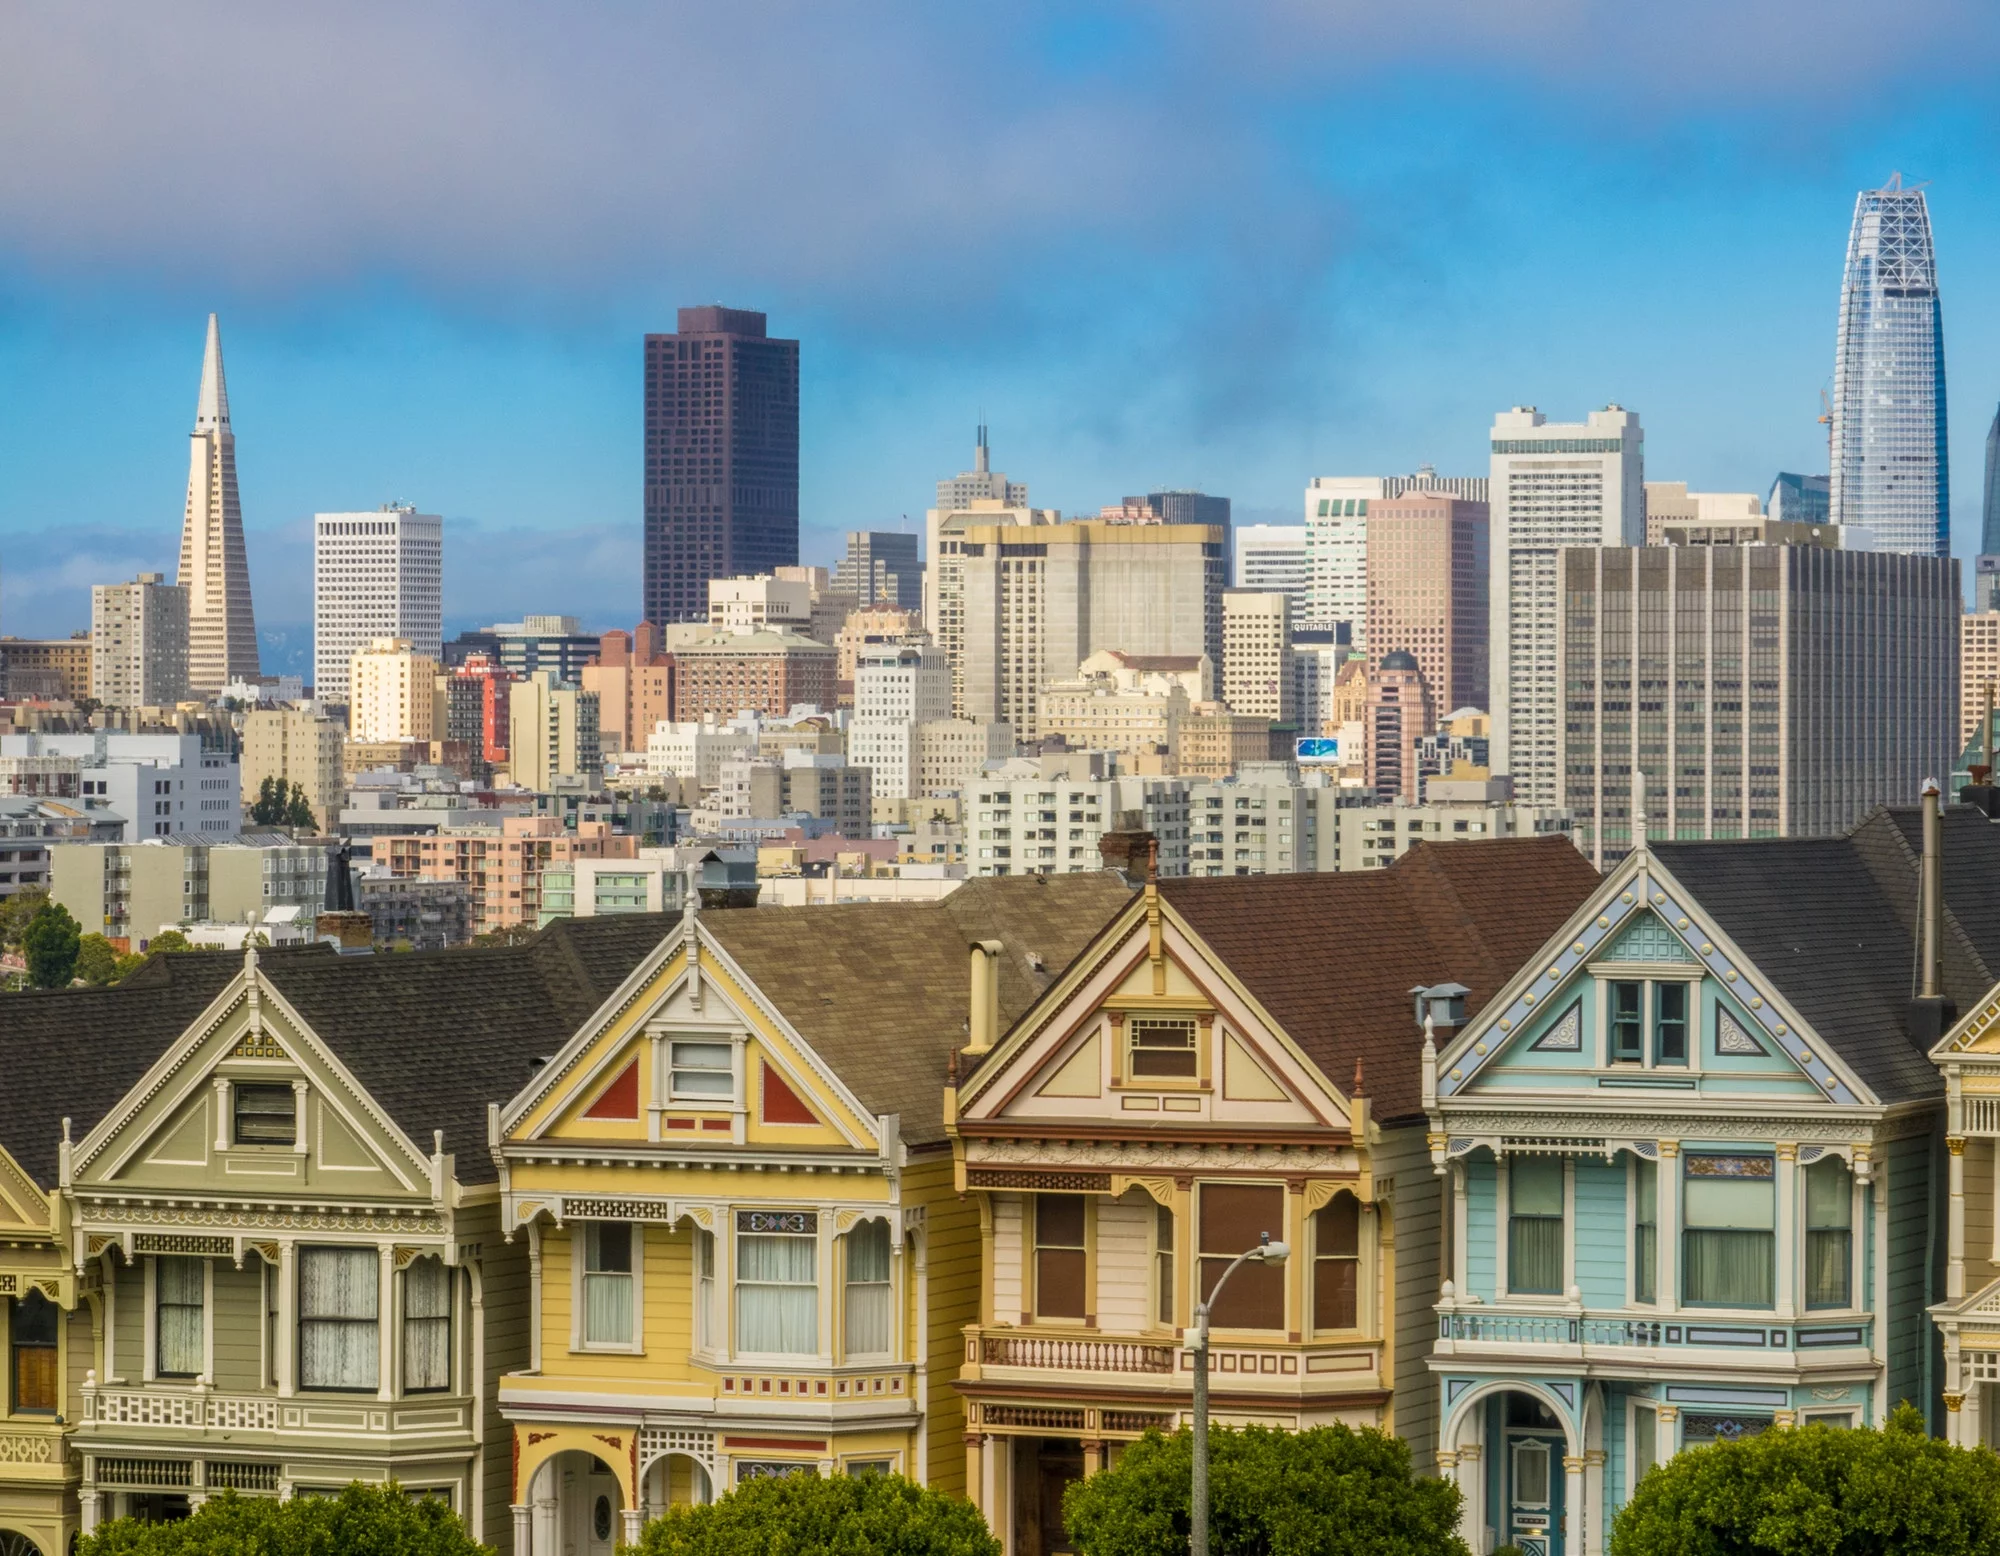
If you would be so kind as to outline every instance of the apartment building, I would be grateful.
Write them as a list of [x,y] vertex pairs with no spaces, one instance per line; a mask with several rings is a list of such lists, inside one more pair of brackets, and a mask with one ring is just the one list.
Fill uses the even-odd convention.
[[239,759],[228,749],[200,734],[131,733],[104,730],[81,733],[0,733],[0,787],[79,801],[86,812],[100,811],[123,819],[122,842],[187,833],[209,841],[223,841],[241,832],[242,809]]
[[434,692],[439,670],[437,658],[419,651],[410,639],[377,637],[350,658],[347,677],[348,735],[355,743],[426,742],[438,738],[434,725]]
[[350,680],[352,660],[381,638],[405,640],[417,655],[437,662],[442,650],[442,519],[436,514],[420,514],[409,504],[386,504],[374,512],[316,514],[314,521],[314,694],[322,700],[342,704],[352,695]]
[[188,589],[165,582],[163,573],[140,573],[132,583],[92,587],[91,696],[112,708],[169,707],[188,697]]
[[300,787],[321,830],[332,831],[345,800],[344,751],[347,739],[338,722],[310,708],[259,708],[244,714],[241,766],[241,795],[246,806],[255,801],[266,778]]
[[1292,639],[1291,597],[1285,592],[1227,589],[1222,596],[1223,642],[1221,699],[1235,713],[1252,715],[1290,724],[1296,716],[1294,658]]

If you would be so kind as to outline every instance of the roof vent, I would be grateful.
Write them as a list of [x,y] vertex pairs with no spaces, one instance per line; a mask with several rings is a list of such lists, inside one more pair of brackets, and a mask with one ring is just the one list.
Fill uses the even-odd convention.
[[1409,991],[1413,997],[1415,1020],[1419,1030],[1423,1029],[1427,1016],[1436,1030],[1454,1029],[1465,1024],[1465,1000],[1470,991],[1466,986],[1453,982],[1446,982],[1431,986],[1416,986]]

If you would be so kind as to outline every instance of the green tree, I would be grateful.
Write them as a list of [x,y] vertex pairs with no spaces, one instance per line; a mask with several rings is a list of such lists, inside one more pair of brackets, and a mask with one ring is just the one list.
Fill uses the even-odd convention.
[[708,1506],[676,1505],[644,1528],[638,1549],[642,1556],[938,1556],[999,1556],[1000,1546],[973,1505],[898,1476],[877,1474],[823,1478],[810,1472],[751,1479]]
[[336,1497],[240,1498],[231,1490],[212,1497],[186,1519],[159,1524],[123,1519],[107,1522],[78,1542],[77,1556],[329,1556],[489,1556],[492,1548],[474,1542],[457,1516],[439,1499],[408,1497],[393,1483],[381,1488],[354,1483]]
[[293,783],[287,804],[283,824],[295,830],[309,832],[316,830],[315,816],[302,785]]
[[185,952],[193,949],[185,934],[178,929],[165,929],[150,939],[147,946],[147,953]]
[[[1292,1433],[1257,1427],[1210,1431],[1210,1543],[1215,1556],[1469,1556],[1457,1530],[1461,1494],[1450,1482],[1412,1475],[1408,1445],[1382,1432],[1334,1425]],[[1190,1536],[1192,1437],[1185,1429],[1170,1438],[1154,1431],[1128,1448],[1116,1467],[1072,1484],[1064,1498],[1065,1521],[1079,1556],[1185,1556]]]
[[258,793],[250,808],[249,821],[258,826],[268,827],[282,824],[287,806],[289,785],[282,779],[267,775],[260,782]]
[[22,946],[28,965],[29,982],[32,986],[46,989],[67,987],[74,977],[80,950],[80,926],[62,905],[46,901],[22,934]]
[[2000,1549],[2000,1458],[1985,1449],[1960,1449],[1928,1436],[1921,1415],[1905,1402],[1882,1430],[1842,1429],[1820,1425],[1767,1431],[1755,1437],[1688,1450],[1647,1474],[1612,1525],[1610,1556],[1949,1556],[1981,1556]]
[[49,899],[46,889],[35,887],[25,887],[0,900],[0,948],[15,950],[20,948],[22,935],[28,925]]
[[74,975],[92,986],[109,986],[118,980],[119,953],[105,936],[94,932],[81,936]]

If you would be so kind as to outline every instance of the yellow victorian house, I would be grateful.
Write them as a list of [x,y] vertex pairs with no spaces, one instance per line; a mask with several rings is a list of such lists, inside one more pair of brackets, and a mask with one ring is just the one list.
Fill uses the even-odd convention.
[[950,1491],[964,1490],[964,1414],[955,1387],[965,1328],[981,1310],[980,1213],[956,1188],[942,1105],[951,1052],[968,1041],[973,961],[994,972],[991,998],[1003,1020],[1023,1013],[1131,894],[1120,878],[1110,875],[972,881],[942,902],[690,912],[490,1122],[508,1232],[530,1250],[532,1353],[528,1367],[503,1378],[499,1402],[515,1433],[514,1548],[519,1556],[606,1556],[667,1504],[705,1500],[747,1478],[811,1468],[827,1474],[897,1471]]

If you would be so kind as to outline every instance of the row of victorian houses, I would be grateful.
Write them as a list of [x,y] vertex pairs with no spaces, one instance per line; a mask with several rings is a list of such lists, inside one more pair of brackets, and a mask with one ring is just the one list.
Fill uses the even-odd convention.
[[222,1491],[283,1497],[390,1478],[461,1510],[476,1536],[515,1556],[607,1556],[651,1514],[765,1474],[901,1472],[976,1501],[1014,1556],[1061,1551],[1061,1490],[1191,1410],[1190,1314],[1227,1261],[1266,1233],[1294,1251],[1283,1266],[1243,1268],[1214,1311],[1213,1408],[1219,1423],[1378,1425],[1409,1440],[1421,1468],[1458,1480],[1473,1550],[1593,1556],[1639,1475],[1683,1446],[1810,1421],[1873,1425],[1905,1398],[1961,1442],[2000,1438],[2000,829],[1979,810],[1881,810],[1844,839],[1652,845],[1601,878],[1560,838],[1421,846],[1379,873],[1150,882],[1128,874],[973,881],[944,901],[569,920],[521,946],[377,957],[309,950],[158,956],[118,988],[13,998],[0,1007],[0,1309],[7,1389],[0,1429],[0,1556],[64,1556],[77,1532],[120,1514],[170,1518]]

